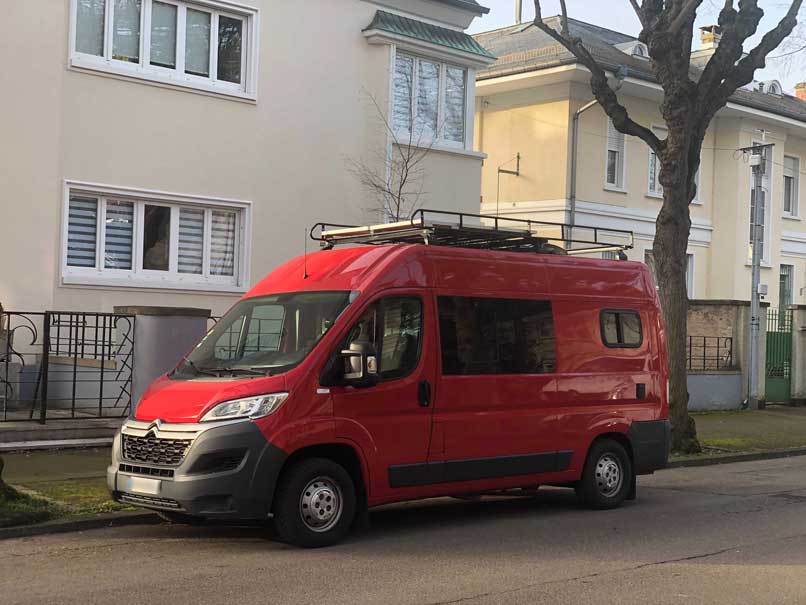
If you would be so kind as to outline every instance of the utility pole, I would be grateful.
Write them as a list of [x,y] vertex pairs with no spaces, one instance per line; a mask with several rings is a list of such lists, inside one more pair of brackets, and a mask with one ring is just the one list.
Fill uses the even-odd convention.
[[759,409],[762,405],[759,395],[760,355],[760,319],[761,313],[760,270],[763,253],[763,236],[764,222],[762,218],[767,212],[763,180],[765,173],[768,153],[771,153],[772,144],[761,144],[743,150],[750,151],[750,163],[753,175],[753,210],[751,218],[752,227],[751,231],[752,261],[750,335],[749,352],[749,377],[748,402],[750,409]]

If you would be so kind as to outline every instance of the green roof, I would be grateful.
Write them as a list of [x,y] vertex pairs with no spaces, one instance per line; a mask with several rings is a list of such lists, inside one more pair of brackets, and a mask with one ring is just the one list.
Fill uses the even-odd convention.
[[472,37],[465,33],[433,25],[416,20],[378,10],[372,22],[364,31],[377,30],[410,38],[491,59],[496,58],[491,54]]

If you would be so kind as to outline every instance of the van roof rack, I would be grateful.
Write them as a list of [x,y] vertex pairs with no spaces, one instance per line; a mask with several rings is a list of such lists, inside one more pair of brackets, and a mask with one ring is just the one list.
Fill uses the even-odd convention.
[[[480,249],[551,254],[578,255],[596,252],[621,252],[634,247],[634,235],[632,231],[610,228],[594,227],[475,214],[425,209],[415,211],[410,219],[391,223],[363,226],[323,223],[318,223],[310,230],[310,238],[320,242],[322,249],[331,249],[336,245],[359,244],[380,245],[398,243],[436,245]],[[606,241],[601,236],[608,236],[619,241]]]

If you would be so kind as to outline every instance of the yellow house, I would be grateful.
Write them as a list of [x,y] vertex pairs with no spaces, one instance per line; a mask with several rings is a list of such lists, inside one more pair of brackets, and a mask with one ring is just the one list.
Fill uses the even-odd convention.
[[[655,221],[663,199],[654,156],[643,141],[617,133],[600,107],[592,102],[588,72],[573,56],[529,22],[475,35],[476,39],[499,60],[478,72],[476,91],[476,149],[488,155],[482,171],[482,213],[634,230],[637,244],[628,257],[651,263]],[[775,145],[764,179],[764,252],[761,279],[768,287],[767,301],[774,305],[806,302],[806,208],[801,198],[800,178],[806,168],[806,101],[783,93],[779,82],[769,81],[738,91],[712,123],[703,146],[697,198],[691,205],[692,224],[689,243],[688,285],[690,298],[749,300],[751,284],[749,239],[752,179],[748,157],[737,150],[762,141]],[[664,126],[659,110],[662,91],[652,77],[645,46],[634,37],[571,19],[571,34],[579,36],[614,77],[620,99],[634,119],[663,136]],[[693,54],[693,62],[703,66],[719,42],[718,27],[704,28],[701,48]],[[521,164],[517,176],[500,170],[516,171],[518,154]],[[575,124],[577,135],[576,154],[572,153]],[[554,27],[559,27],[559,17],[546,20]]]

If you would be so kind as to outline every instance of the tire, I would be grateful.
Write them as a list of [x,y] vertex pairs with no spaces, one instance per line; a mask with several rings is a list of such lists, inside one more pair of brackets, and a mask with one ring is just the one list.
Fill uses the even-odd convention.
[[205,524],[205,519],[183,513],[168,511],[157,511],[157,515],[170,524],[196,526]]
[[601,439],[594,443],[588,453],[582,477],[575,487],[577,495],[585,506],[594,509],[611,509],[620,507],[631,491],[633,472],[631,460],[624,447],[619,443],[610,439]]
[[274,524],[279,537],[287,543],[304,548],[317,548],[332,545],[340,541],[349,533],[356,515],[356,496],[354,483],[348,472],[340,465],[328,459],[320,458],[311,458],[295,464],[283,473],[275,496],[274,513]]

